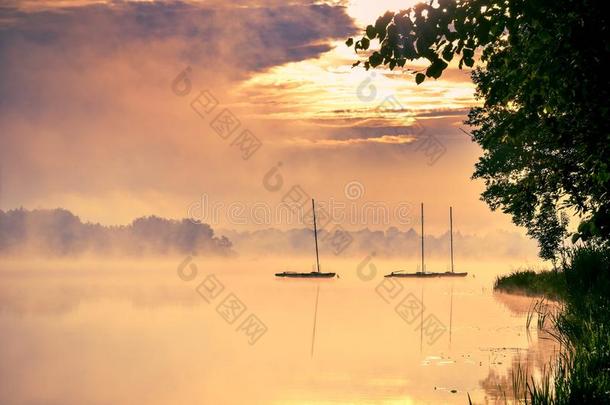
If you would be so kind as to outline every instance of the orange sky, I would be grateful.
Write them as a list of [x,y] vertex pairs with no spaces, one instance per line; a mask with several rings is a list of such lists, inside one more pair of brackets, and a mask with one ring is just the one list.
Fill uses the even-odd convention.
[[[226,206],[236,202],[248,207],[260,203],[274,208],[294,184],[322,202],[331,200],[359,206],[368,202],[383,202],[391,209],[410,203],[415,222],[420,201],[425,201],[428,230],[441,233],[447,228],[447,206],[456,207],[456,229],[472,232],[514,228],[505,214],[493,213],[478,199],[483,184],[469,180],[481,150],[460,130],[468,107],[476,103],[468,72],[450,68],[439,81],[429,80],[417,87],[408,73],[351,69],[354,55],[342,42],[387,9],[405,8],[414,1],[366,1],[294,2],[251,0],[224,2],[217,0],[185,3],[60,1],[14,2],[0,12],[0,56],[3,60],[0,84],[3,98],[0,102],[1,171],[0,209],[65,207],[86,220],[110,224],[129,223],[134,217],[151,214],[175,218],[187,217],[189,208],[204,195],[212,202]],[[239,128],[225,140],[209,124],[225,107],[240,122]],[[238,138],[246,128],[261,141],[261,147],[246,161],[240,152]],[[206,89],[219,103],[215,110],[202,118],[190,105]],[[273,192],[263,185],[263,177],[280,161],[283,189]],[[189,65],[190,93],[178,97],[172,90],[172,81]],[[251,221],[238,224],[222,219],[212,226],[255,229],[259,226]],[[423,146],[433,141],[445,152],[431,160]],[[356,199],[346,197],[346,185],[355,182],[363,191]],[[363,221],[352,227],[388,227]],[[394,223],[403,229],[416,224]],[[389,111],[384,100],[394,103]]]

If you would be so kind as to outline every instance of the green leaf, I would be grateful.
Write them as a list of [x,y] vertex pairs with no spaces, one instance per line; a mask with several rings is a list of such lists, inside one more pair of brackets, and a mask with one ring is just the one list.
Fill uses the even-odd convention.
[[368,38],[363,37],[360,42],[361,46],[360,45],[361,49],[365,50],[369,48],[370,42]]
[[376,67],[380,65],[383,61],[383,56],[377,52],[374,52],[369,58],[370,64],[372,67]]
[[483,200],[494,210],[499,209],[511,215],[515,224],[526,227],[530,236],[538,239],[543,257],[547,258],[555,254],[559,242],[569,238],[555,218],[558,199],[566,202],[563,208],[590,219],[582,224],[574,238],[586,242],[596,238],[610,241],[610,172],[607,165],[610,148],[605,123],[610,121],[605,76],[607,65],[603,57],[608,50],[603,38],[606,27],[603,11],[593,1],[565,13],[565,2],[544,2],[544,11],[520,1],[433,0],[395,13],[388,12],[364,30],[367,39],[379,39],[379,46],[371,40],[366,54],[378,51],[364,63],[365,68],[387,64],[394,69],[409,60],[424,58],[430,62],[426,70],[412,74],[418,86],[429,77],[439,77],[447,67],[436,61],[450,62],[455,58],[460,70],[465,66],[474,69],[478,48],[485,64],[471,73],[481,105],[470,110],[467,123],[476,128],[473,138],[481,146],[483,153],[475,167],[473,178],[485,181]]
[[353,44],[353,38],[350,38],[345,42],[346,46],[351,47]]
[[386,35],[386,30],[387,26],[392,19],[394,15],[394,13],[387,11],[384,15],[378,18],[375,23],[375,30],[378,36],[380,41],[382,42]]
[[453,53],[453,49],[452,44],[449,44],[445,46],[443,51],[442,53],[442,57],[448,62],[452,60],[454,54]]
[[427,68],[426,73],[427,77],[432,77],[436,79],[440,77],[442,73],[442,72],[448,65],[443,60],[439,59],[437,59]]

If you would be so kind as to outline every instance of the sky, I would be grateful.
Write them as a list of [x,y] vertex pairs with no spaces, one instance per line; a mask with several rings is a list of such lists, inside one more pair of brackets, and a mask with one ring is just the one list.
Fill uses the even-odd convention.
[[[321,207],[341,206],[346,229],[419,226],[420,202],[425,202],[427,231],[440,234],[448,229],[448,206],[454,206],[454,229],[479,234],[497,229],[517,231],[505,214],[491,211],[479,198],[484,184],[470,179],[481,149],[469,139],[464,121],[469,107],[477,104],[468,71],[451,66],[439,80],[428,79],[418,87],[408,72],[351,68],[357,57],[343,42],[386,11],[410,6],[416,1],[293,1],[265,0],[160,2],[154,1],[3,1],[0,5],[0,210],[66,207],[82,219],[107,225],[125,224],[145,214],[177,219],[193,215],[215,227],[243,229],[299,226],[274,216],[279,203],[296,196],[316,199]],[[385,209],[390,219],[381,221],[368,211],[371,205]],[[200,207],[216,207],[214,218]],[[425,66],[417,61],[406,65],[412,69]]]

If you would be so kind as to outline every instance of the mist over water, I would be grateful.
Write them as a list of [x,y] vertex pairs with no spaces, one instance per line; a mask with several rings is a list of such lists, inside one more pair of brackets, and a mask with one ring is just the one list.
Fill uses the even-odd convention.
[[[208,224],[185,218],[180,220],[162,218],[156,216],[140,217],[125,225],[107,226],[83,221],[66,209],[42,209],[32,210],[16,209],[4,212],[0,209],[0,257],[16,257],[29,259],[35,257],[82,259],[87,257],[105,259],[137,258],[142,259],[154,257],[164,259],[176,255],[199,255],[207,257],[229,257],[233,256],[252,257],[302,256],[313,252],[313,232],[311,224],[303,224],[294,229],[263,228],[251,231],[228,229],[214,229]],[[420,253],[421,233],[416,232],[412,227],[402,229],[392,226],[384,230],[377,230],[366,227],[350,230],[328,227],[319,230],[320,251],[325,257],[347,256],[355,258],[371,255],[386,258],[416,258]],[[535,260],[537,251],[536,243],[515,232],[497,231],[478,234],[463,234],[457,230],[453,237],[457,255],[465,260],[486,259]],[[426,257],[438,260],[447,258],[449,253],[449,232],[438,234],[425,234]]]
[[[466,403],[468,392],[475,402],[499,401],[512,395],[510,372],[519,364],[534,372],[551,357],[555,347],[534,328],[526,331],[526,316],[533,299],[492,293],[494,276],[511,271],[511,261],[458,262],[457,270],[470,272],[464,279],[384,279],[381,275],[400,269],[414,271],[418,261],[388,260],[375,256],[347,259],[321,257],[322,270],[337,272],[340,277],[326,280],[290,280],[274,278],[275,271],[310,271],[315,259],[294,257],[219,259],[178,255],[164,260],[52,262],[4,262],[0,267],[0,328],[4,336],[0,351],[0,404],[20,404],[37,402],[71,404],[94,403],[126,404],[135,401],[153,404],[180,403],[326,403],[372,402],[397,403]],[[429,271],[445,271],[446,259],[427,263]]]
[[[574,22],[576,38],[549,48],[545,24],[527,8],[504,14],[495,7],[458,13],[447,29],[461,35],[448,43],[445,28],[425,25],[451,18],[452,8],[422,7],[419,0],[336,1],[224,0],[191,1],[9,0],[0,6],[0,404],[216,404],[469,403],[511,403],[515,369],[537,378],[558,349],[531,317],[534,298],[494,293],[494,279],[519,267],[541,268],[538,252],[560,240],[553,209],[580,202],[578,221],[591,219],[581,236],[593,233],[605,216],[598,206],[608,196],[595,190],[608,182],[604,147],[586,142],[606,114],[590,101],[605,101],[588,80],[603,77],[595,63],[572,64],[595,54],[594,26],[602,20],[578,12],[547,14],[553,32]],[[487,63],[501,57],[521,62],[534,62],[527,80],[542,79],[533,93],[502,63]],[[443,271],[468,272],[466,278],[384,278],[389,272]],[[571,43],[583,45],[569,60],[578,86],[545,89],[544,83],[574,83],[560,80]],[[317,270],[337,276],[323,279],[276,278],[279,272],[309,272]],[[510,32],[514,56],[505,45],[507,29],[533,23],[536,36]],[[538,39],[539,55],[559,55],[559,64],[531,56],[523,46]],[[552,186],[566,169],[576,181],[559,188]],[[395,32],[401,39],[381,63],[371,63],[393,42]],[[539,113],[539,97],[552,106]],[[441,43],[430,44],[439,28]]]

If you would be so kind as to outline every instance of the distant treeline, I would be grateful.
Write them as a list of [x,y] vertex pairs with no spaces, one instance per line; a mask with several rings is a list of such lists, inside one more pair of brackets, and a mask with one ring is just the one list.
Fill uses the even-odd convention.
[[[174,254],[192,254],[224,256],[246,255],[251,256],[313,255],[313,231],[306,228],[283,230],[272,228],[250,231],[218,230],[219,235],[207,224],[193,222],[187,219],[173,220],[152,216],[135,219],[131,224],[123,226],[105,226],[81,221],[78,217],[65,209],[41,210],[16,209],[5,212],[0,210],[0,255],[20,255],[57,257],[90,254],[116,256],[156,256]],[[420,235],[412,229],[402,230],[391,227],[384,231],[365,229],[349,232],[351,242],[341,249],[340,257],[368,255],[373,252],[379,257],[418,257],[420,253]],[[485,235],[466,235],[454,232],[456,258],[498,258],[527,259],[536,257],[536,243],[515,232],[496,231]],[[449,234],[435,235],[426,235],[426,257],[447,258],[449,253]],[[326,230],[320,230],[319,235],[321,254],[331,257],[337,252],[337,247]]]
[[18,209],[5,212],[0,210],[0,255],[66,256],[88,254],[95,254],[128,256],[180,254],[188,254],[192,253],[227,256],[234,255],[231,242],[225,236],[217,237],[209,225],[194,223],[188,220],[171,220],[152,216],[135,219],[131,224],[124,226],[106,226],[90,223],[84,223],[75,215],[65,209],[43,210],[31,210]]
[[[239,254],[258,255],[313,255],[313,231],[307,228],[282,230],[270,228],[254,231],[218,230],[231,240],[235,249]],[[455,258],[481,259],[485,258],[537,260],[537,250],[536,242],[518,233],[499,230],[482,235],[454,233]],[[385,230],[374,230],[366,228],[349,232],[352,241],[341,252],[341,256],[356,256],[361,257],[375,252],[376,256],[382,258],[394,258],[419,257],[421,249],[421,236],[413,228],[401,230],[395,227],[390,227]],[[425,235],[426,256],[430,258],[448,258],[450,249],[449,232],[439,235]],[[337,251],[337,246],[326,230],[318,231],[320,253],[331,258]]]

